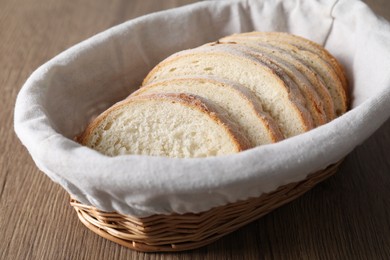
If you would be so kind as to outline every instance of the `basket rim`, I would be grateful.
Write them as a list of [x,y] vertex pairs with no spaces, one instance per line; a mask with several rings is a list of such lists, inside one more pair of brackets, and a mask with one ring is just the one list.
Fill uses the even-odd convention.
[[272,192],[264,194],[256,198],[251,198],[220,206],[211,209],[197,214],[193,213],[162,215],[155,215],[143,218],[134,217],[121,214],[114,212],[108,212],[102,211],[92,206],[85,205],[72,198],[70,203],[77,213],[79,220],[89,229],[98,235],[113,242],[134,250],[145,252],[173,252],[190,250],[202,247],[211,243],[257,219],[271,212],[275,209],[299,197],[311,189],[316,185],[333,175],[337,170],[343,160],[329,166],[325,169],[309,175],[306,179],[299,182],[287,184],[279,188]]

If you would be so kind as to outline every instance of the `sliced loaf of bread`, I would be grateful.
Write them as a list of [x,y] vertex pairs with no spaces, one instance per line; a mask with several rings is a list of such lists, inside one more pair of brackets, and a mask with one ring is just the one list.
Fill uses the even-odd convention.
[[318,55],[327,63],[332,67],[341,82],[343,87],[346,92],[348,92],[348,81],[343,67],[334,56],[331,55],[325,48],[318,44],[305,38],[296,35],[283,32],[261,32],[257,31],[253,32],[237,34],[237,36],[252,37],[260,37],[268,40],[289,43],[295,46],[300,49],[304,50],[309,51]]
[[342,83],[337,75],[330,65],[316,54],[306,50],[299,49],[292,45],[287,43],[275,42],[268,42],[274,45],[274,47],[279,49],[279,50],[291,53],[295,57],[306,63],[309,66],[319,75],[324,82],[334,102],[334,105],[336,117],[342,115],[347,111],[348,107],[348,101],[347,94],[344,88]]
[[277,125],[272,118],[262,111],[261,106],[251,91],[241,85],[218,78],[209,76],[197,77],[189,77],[173,78],[149,84],[144,86],[130,96],[148,95],[154,93],[183,93],[195,95],[202,97],[218,105],[227,111],[230,118],[239,125],[242,132],[250,142],[252,148],[260,145],[272,143],[282,140],[283,136],[280,131]]
[[184,94],[153,94],[142,96],[134,96],[116,104],[96,118],[87,128],[79,139],[80,143],[96,150],[106,155],[113,156],[125,154],[134,154],[182,158],[191,157],[203,157],[225,155],[239,152],[248,148],[249,144],[246,138],[240,132],[238,126],[231,122],[224,110],[202,98],[196,96]]
[[314,70],[321,77],[328,89],[333,99],[336,113],[336,117],[346,112],[348,108],[347,87],[347,81],[345,75],[341,66],[334,57],[333,57],[323,48],[317,44],[297,36],[285,33],[271,32],[252,32],[250,33],[245,33],[232,35],[221,39],[221,41],[244,41],[251,41],[263,44],[271,45],[281,52],[287,52],[304,62]]
[[252,55],[263,62],[272,64],[278,67],[284,71],[299,89],[305,99],[306,108],[310,113],[312,117],[315,126],[319,126],[327,122],[327,118],[323,103],[321,99],[315,89],[301,72],[297,70],[293,63],[291,64],[271,53],[267,53],[263,51],[259,48],[257,48],[257,44],[252,44],[254,43],[247,40],[248,44],[245,43],[239,44],[226,43],[218,41],[218,42],[209,44],[211,45],[220,44],[227,44],[230,48],[234,48],[236,49]]
[[309,66],[297,57],[300,55],[293,55],[287,51],[277,48],[270,44],[264,43],[260,41],[254,41],[253,39],[246,37],[225,37],[217,41],[217,43],[232,44],[238,44],[248,46],[257,49],[265,55],[270,59],[279,59],[295,69],[301,74],[300,80],[303,80],[306,86],[310,85],[316,93],[319,99],[320,100],[316,99],[317,104],[319,101],[323,107],[325,114],[326,114],[327,122],[335,118],[335,114],[334,103],[330,94],[330,93],[321,77]]
[[153,82],[176,77],[192,75],[211,75],[215,76],[238,83],[252,91],[259,100],[264,110],[277,122],[279,127],[286,138],[300,134],[313,128],[313,123],[310,114],[305,108],[304,103],[304,99],[298,88],[286,80],[288,77],[284,72],[271,64],[265,64],[254,57],[248,54],[223,46],[205,46],[190,50],[180,52],[169,57],[156,66],[147,76],[144,81],[143,85],[149,84]]
[[348,105],[348,96],[347,80],[343,69],[336,59],[319,45],[297,36],[284,33],[275,33],[253,32],[224,37],[217,42],[206,44],[197,48],[176,53],[159,63],[146,77],[141,88],[126,99],[114,105],[91,122],[85,131],[77,140],[81,143],[109,156],[125,154],[133,154],[182,158],[218,156],[236,153],[252,147],[276,142],[302,133],[328,122],[347,111]]

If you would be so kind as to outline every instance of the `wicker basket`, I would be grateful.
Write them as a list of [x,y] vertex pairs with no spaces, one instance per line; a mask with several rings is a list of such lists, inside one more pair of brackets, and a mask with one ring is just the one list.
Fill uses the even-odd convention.
[[101,211],[92,206],[86,206],[71,198],[71,204],[76,211],[81,222],[91,230],[101,236],[119,244],[138,251],[149,252],[163,251],[167,252],[172,251],[183,251],[198,248],[207,245],[268,213],[300,196],[322,181],[334,174],[341,162],[339,162],[330,166],[325,169],[309,175],[305,180],[296,183],[292,183],[280,187],[276,190],[270,193],[264,194],[259,197],[233,203],[227,205],[214,208],[208,211],[197,214],[190,213],[181,215],[177,214],[167,215],[155,215],[144,218],[137,218],[120,214],[113,212],[110,213]]

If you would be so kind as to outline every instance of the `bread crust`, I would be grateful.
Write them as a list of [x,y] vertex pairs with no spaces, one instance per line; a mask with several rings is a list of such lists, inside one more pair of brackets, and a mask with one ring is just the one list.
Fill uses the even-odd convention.
[[342,113],[346,112],[348,109],[350,104],[349,93],[349,89],[348,82],[344,68],[338,60],[334,57],[323,47],[317,43],[296,35],[291,34],[284,32],[262,32],[256,31],[246,33],[234,34],[228,37],[232,39],[236,37],[250,37],[257,38],[263,41],[277,41],[291,44],[292,45],[301,50],[308,51],[314,54],[319,56],[324,62],[328,64],[329,68],[333,71],[341,84],[341,88],[339,91],[344,100],[343,102],[345,103]]
[[295,79],[303,92],[306,92],[306,98],[309,99],[309,109],[317,126],[321,125],[335,118],[335,112],[332,97],[324,84],[314,72],[306,65],[286,51],[281,50],[276,48],[271,45],[252,40],[248,37],[235,37],[230,38],[229,36],[217,41],[221,44],[230,44],[234,45],[247,46],[254,49],[259,52],[267,58],[276,62],[280,67],[281,61],[288,65],[282,68],[289,71],[289,75],[293,74]]
[[252,55],[269,66],[280,72],[279,77],[283,78],[286,83],[290,85],[290,89],[294,85],[298,87],[300,92],[305,99],[305,108],[309,111],[313,121],[315,127],[323,124],[327,122],[326,115],[322,102],[314,88],[311,85],[303,76],[294,66],[287,63],[283,60],[271,54],[265,52],[260,49],[256,48],[256,44],[237,44],[225,43],[218,41],[218,44],[226,44],[232,48],[236,48],[249,54]]
[[304,49],[318,54],[333,67],[341,82],[346,92],[348,92],[348,79],[347,79],[344,67],[341,64],[335,57],[331,55],[329,51],[319,44],[315,42],[305,38],[297,35],[284,32],[266,32],[255,31],[251,32],[231,35],[233,36],[259,37],[258,36],[285,41],[295,45],[295,46],[300,47]]

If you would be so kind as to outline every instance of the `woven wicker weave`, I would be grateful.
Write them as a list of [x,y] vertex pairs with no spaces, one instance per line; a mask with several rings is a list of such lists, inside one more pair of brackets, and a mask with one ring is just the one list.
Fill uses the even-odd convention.
[[168,251],[181,251],[198,248],[211,243],[216,240],[259,218],[277,208],[293,200],[303,194],[317,184],[335,173],[341,161],[323,170],[310,175],[303,181],[282,186],[276,190],[270,193],[264,194],[257,198],[253,198],[246,200],[214,208],[208,211],[197,214],[192,213],[180,215],[176,214],[168,215],[155,215],[144,218],[137,218],[116,213],[115,212],[109,213],[101,211],[91,206],[84,205],[72,199],[71,204],[75,209],[81,222],[94,232],[103,237],[117,243],[132,249],[145,252]]

